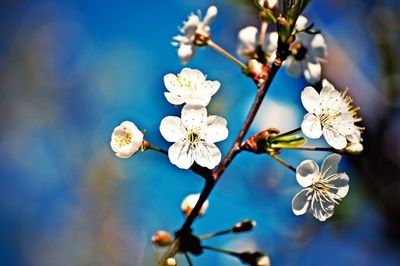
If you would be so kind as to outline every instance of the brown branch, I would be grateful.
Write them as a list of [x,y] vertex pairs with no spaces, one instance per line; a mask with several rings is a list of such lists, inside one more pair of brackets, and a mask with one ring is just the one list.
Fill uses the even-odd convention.
[[281,66],[283,61],[285,60],[289,53],[289,44],[283,43],[279,40],[278,44],[277,57],[272,65],[267,78],[266,81],[257,86],[258,90],[254,101],[246,119],[240,131],[228,153],[213,173],[210,176],[208,171],[199,166],[194,172],[198,173],[206,179],[206,183],[194,208],[190,214],[186,219],[180,230],[176,234],[176,240],[170,249],[167,251],[159,262],[158,266],[164,266],[166,260],[170,257],[174,256],[179,249],[179,240],[180,236],[190,233],[192,224],[198,216],[202,206],[209,196],[217,182],[235,157],[241,150],[241,144],[253,121],[274,78]]

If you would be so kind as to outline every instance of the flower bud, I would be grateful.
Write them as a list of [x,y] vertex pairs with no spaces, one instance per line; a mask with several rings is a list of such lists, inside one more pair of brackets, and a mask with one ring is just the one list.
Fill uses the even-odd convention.
[[345,148],[346,152],[348,152],[350,154],[356,155],[361,153],[363,150],[363,145],[360,143],[351,143]]
[[[182,202],[181,206],[181,210],[186,217],[190,215],[190,214],[194,208],[199,199],[200,195],[201,194],[190,194],[192,195],[188,195]],[[200,216],[204,215],[209,205],[208,200],[206,200],[202,206],[200,210],[199,215]]]
[[268,75],[268,67],[264,65],[255,59],[250,59],[248,62],[248,66],[250,75],[254,81],[258,84],[262,84],[267,79]]
[[169,266],[176,266],[177,264],[176,259],[174,258],[168,258],[166,261],[166,265]]
[[129,121],[124,121],[118,126],[117,126],[112,133],[110,145],[112,149],[118,157],[123,158],[128,158],[135,154],[138,150],[142,147],[144,134],[137,128],[135,124]]
[[232,228],[232,232],[235,233],[239,233],[251,231],[256,225],[256,222],[251,220],[245,220],[243,221],[238,223]]
[[[264,130],[249,138],[243,145],[243,149],[259,154],[267,152],[269,153],[272,152],[277,155],[281,150],[282,149],[274,149],[270,148],[270,145],[268,141],[269,139],[270,138],[275,136],[280,132],[279,129],[273,128],[269,128],[265,130]],[[268,149],[273,149],[271,150]]]
[[243,252],[245,253],[242,253],[238,256],[242,263],[252,266],[270,266],[271,264],[269,256],[261,252],[256,252],[252,253],[248,252]]
[[169,233],[165,231],[160,230],[160,231],[155,232],[152,237],[152,239],[151,239],[153,244],[159,246],[167,246],[172,243],[172,239]]

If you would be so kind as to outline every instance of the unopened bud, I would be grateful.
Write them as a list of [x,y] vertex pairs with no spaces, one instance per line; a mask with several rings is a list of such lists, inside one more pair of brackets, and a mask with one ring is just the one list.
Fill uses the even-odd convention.
[[263,256],[259,258],[258,257],[257,264],[255,265],[260,266],[270,266],[271,264],[270,257],[266,255]]
[[170,234],[168,232],[160,230],[153,234],[152,238],[152,242],[154,245],[161,246],[167,246],[172,243],[172,239]]
[[258,154],[267,152],[269,153],[274,152],[274,154],[278,154],[281,150],[282,149],[274,149],[270,150],[269,151],[270,147],[268,142],[269,138],[276,136],[280,131],[276,128],[269,128],[265,130],[264,130],[249,138],[243,145],[243,149],[253,152]]
[[256,252],[252,253],[248,252],[243,252],[245,253],[242,253],[238,256],[242,262],[243,263],[252,266],[270,266],[271,264],[269,256],[261,252]]
[[268,67],[264,65],[255,59],[250,59],[248,62],[248,66],[250,75],[254,81],[258,84],[262,84],[267,79],[268,75]]
[[[201,194],[192,194],[188,196],[182,201],[181,208],[181,210],[186,217],[188,217],[194,208],[199,199],[200,195]],[[209,205],[208,200],[206,200],[203,204],[200,210],[199,215],[200,216],[204,215]]]
[[176,266],[177,264],[176,259],[174,258],[168,258],[166,261],[166,265],[169,266]]
[[251,220],[245,220],[243,221],[238,223],[232,228],[232,232],[235,233],[239,233],[251,231],[256,225],[256,222]]
[[350,154],[356,155],[361,153],[363,150],[363,145],[360,143],[352,143],[345,148],[346,152],[348,152]]

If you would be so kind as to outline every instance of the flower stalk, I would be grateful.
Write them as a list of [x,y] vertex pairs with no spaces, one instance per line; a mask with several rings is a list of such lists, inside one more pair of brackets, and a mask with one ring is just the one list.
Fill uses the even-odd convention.
[[240,61],[231,54],[217,44],[213,41],[210,38],[207,42],[208,47],[209,46],[227,58],[233,62],[238,65],[244,70],[248,69],[247,68],[247,66]]

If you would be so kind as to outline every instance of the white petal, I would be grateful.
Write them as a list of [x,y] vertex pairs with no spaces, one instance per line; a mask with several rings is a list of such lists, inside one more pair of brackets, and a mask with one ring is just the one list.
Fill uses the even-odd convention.
[[184,137],[185,131],[180,118],[179,117],[171,116],[167,116],[161,121],[160,126],[160,131],[163,137],[169,142],[176,142],[180,140]]
[[[322,84],[323,89],[328,90],[326,91],[335,90],[335,88],[327,79],[323,79]],[[322,94],[322,91],[321,92]]]
[[193,57],[195,52],[195,48],[194,45],[190,44],[185,44],[181,43],[180,47],[178,49],[178,55],[182,64],[184,64],[188,62]]
[[320,101],[320,96],[316,90],[313,87],[309,86],[302,91],[301,95],[301,99],[302,103],[306,110],[310,113],[314,113],[317,111]]
[[349,190],[349,184],[348,186],[349,180],[349,178],[347,174],[345,173],[338,173],[335,177],[335,178],[329,183],[335,187],[336,188],[331,188],[329,191],[334,194],[335,194],[341,198],[345,197],[347,194]]
[[221,85],[219,81],[214,81],[206,80],[202,85],[203,88],[199,91],[204,90],[204,93],[209,96],[213,96],[219,89]]
[[191,129],[201,129],[207,118],[207,112],[206,108],[200,105],[185,105],[182,109],[181,116],[182,119],[182,123],[186,128]]
[[315,218],[322,222],[329,218],[333,215],[334,211],[334,203],[325,201],[326,202],[315,201],[311,206],[312,211]]
[[314,160],[305,160],[297,167],[296,172],[296,178],[299,184],[303,187],[308,187],[312,184],[320,179],[319,167]]
[[205,76],[200,70],[188,68],[187,67],[182,69],[179,75],[180,79],[184,81],[193,83],[195,85],[196,85],[205,81],[206,77]]
[[165,92],[164,94],[168,102],[174,105],[180,105],[184,103],[185,101],[184,99],[176,94],[168,92]]
[[333,174],[336,174],[338,170],[338,165],[341,159],[341,156],[338,154],[331,154],[325,158],[322,164],[321,171],[321,173],[323,177],[327,177]]
[[297,77],[302,75],[304,70],[303,67],[302,61],[300,61],[296,60],[293,56],[289,56],[286,60],[285,62],[285,66],[287,70],[287,72],[290,76]]
[[308,189],[304,189],[295,195],[292,201],[292,209],[294,214],[297,215],[303,215],[307,210],[309,206],[312,195],[312,193],[308,193],[311,191]]
[[[326,49],[326,44],[324,39],[322,35],[320,34],[316,34],[311,41],[309,50],[307,51],[310,56],[315,60],[316,59],[321,59],[326,58],[327,54]],[[313,63],[317,63],[317,61],[313,61]]]
[[268,53],[274,53],[277,49],[278,43],[278,39],[279,37],[277,32],[269,32],[271,33],[267,33],[265,38],[266,40],[265,52]]
[[197,145],[195,149],[195,155],[196,153],[195,160],[198,165],[205,167],[212,169],[217,165],[218,165],[221,160],[221,153],[217,146],[212,143],[202,142],[198,144]]
[[186,100],[186,103],[190,105],[195,105],[204,106],[204,107],[208,105],[211,99],[211,96],[196,95],[199,97],[194,97],[192,94],[192,97],[188,97]]
[[313,114],[312,114],[309,113],[304,116],[303,121],[301,125],[302,132],[308,137],[314,139],[321,137],[322,133],[322,127],[320,122],[318,118]]
[[308,21],[308,19],[304,16],[300,15],[302,16],[299,16],[296,22],[295,29],[300,30],[305,29],[307,25]]
[[315,83],[319,81],[321,77],[321,65],[320,63],[316,63],[314,64],[310,62],[306,62],[305,64],[304,75],[306,79],[309,83]]
[[253,26],[249,26],[239,31],[238,36],[238,42],[237,53],[241,59],[245,60],[249,59],[249,54],[251,54],[255,52],[257,44],[257,37],[258,29]]
[[164,79],[164,84],[168,91],[173,92],[174,92],[180,87],[178,82],[177,80],[177,76],[175,74],[169,73],[170,74],[166,74],[163,79]]
[[325,139],[330,146],[336,149],[341,149],[345,148],[347,144],[347,140],[346,137],[338,133],[338,132],[326,127],[324,127],[323,130],[323,134],[325,138]]
[[215,18],[218,12],[217,8],[214,6],[210,6],[208,9],[206,14],[202,22],[204,26],[207,26],[211,24]]
[[172,164],[173,164],[182,169],[189,169],[192,165],[194,161],[194,156],[195,156],[193,148],[193,146],[188,143],[179,141],[175,143],[171,146],[170,147],[168,151],[168,156]]
[[206,120],[206,127],[202,135],[202,138],[207,142],[215,143],[226,139],[228,136],[227,121],[223,118],[222,117],[213,115],[214,116],[209,116]]
[[191,14],[188,18],[188,19],[184,24],[181,30],[184,34],[185,36],[189,37],[194,36],[197,29],[200,23],[200,20],[198,16],[193,14]]

